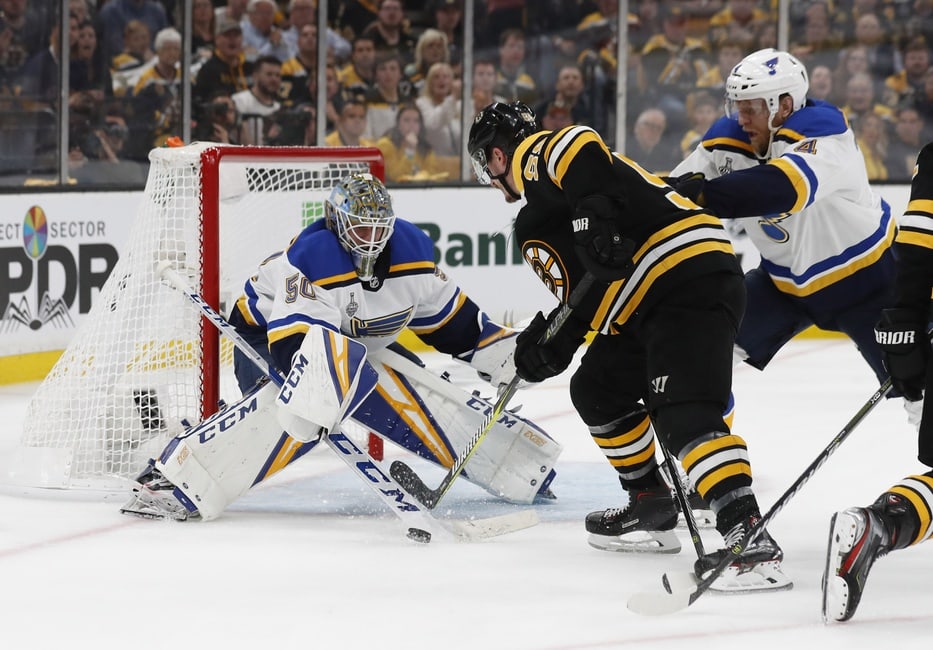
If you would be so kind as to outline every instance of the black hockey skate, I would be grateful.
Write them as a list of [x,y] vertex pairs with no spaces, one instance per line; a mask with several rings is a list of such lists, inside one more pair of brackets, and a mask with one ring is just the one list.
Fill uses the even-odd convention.
[[847,621],[853,616],[859,604],[869,572],[876,559],[885,555],[891,547],[891,535],[884,521],[884,516],[873,508],[855,507],[834,514],[831,521],[826,562],[822,585],[823,596],[822,613],[824,621]]
[[131,500],[120,509],[121,513],[129,515],[152,519],[169,519],[180,521],[199,519],[200,515],[193,503],[155,468],[154,462],[151,458],[146,468],[136,477]]
[[[782,571],[783,552],[767,531],[763,531],[722,573],[710,586],[710,590],[722,593],[746,593],[750,592],[784,590],[792,588],[793,583]],[[697,560],[694,567],[695,575],[702,580],[727,556],[732,554],[731,547],[739,543],[760,518],[757,514],[745,517],[731,528],[724,536],[725,548],[707,554]]]
[[586,529],[589,533],[588,543],[596,549],[625,552],[678,553],[682,547],[673,529],[677,525],[678,510],[669,489],[665,486],[628,490],[629,504],[624,508],[613,508],[588,514],[585,521]]

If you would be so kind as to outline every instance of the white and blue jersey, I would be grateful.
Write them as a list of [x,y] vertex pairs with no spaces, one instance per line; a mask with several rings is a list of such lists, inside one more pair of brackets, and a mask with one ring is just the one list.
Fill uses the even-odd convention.
[[253,277],[248,280],[231,316],[231,322],[255,348],[267,342],[272,359],[280,369],[287,371],[294,353],[311,325],[320,325],[362,342],[369,349],[378,349],[393,343],[406,327],[440,351],[455,355],[473,349],[481,330],[479,308],[435,265],[433,245],[429,237],[415,225],[396,218],[393,234],[377,262],[373,279],[364,283],[357,275],[351,256],[342,248],[338,238],[319,221],[305,228],[284,251],[266,259]]
[[750,300],[737,342],[749,354],[749,364],[763,368],[778,349],[796,333],[813,324],[850,335],[879,377],[885,374],[871,330],[879,311],[890,299],[893,286],[894,263],[892,249],[897,227],[888,205],[870,187],[863,158],[843,113],[834,105],[809,99],[804,107],[790,115],[774,135],[770,149],[764,157],[757,156],[749,138],[735,119],[724,116],[712,125],[696,149],[672,171],[672,176],[701,171],[707,178],[703,191],[706,208],[721,218],[738,218],[761,255],[760,266],[745,277]]
[[767,158],[758,159],[748,138],[735,119],[721,117],[708,131],[695,151],[673,170],[672,177],[688,172],[702,172],[709,179],[704,188],[705,206],[722,218],[752,217],[741,222],[762,257],[761,265],[781,293],[805,299],[874,265],[890,249],[897,229],[888,204],[873,192],[869,184],[863,158],[842,112],[830,103],[809,100],[805,107],[793,113],[775,135]]

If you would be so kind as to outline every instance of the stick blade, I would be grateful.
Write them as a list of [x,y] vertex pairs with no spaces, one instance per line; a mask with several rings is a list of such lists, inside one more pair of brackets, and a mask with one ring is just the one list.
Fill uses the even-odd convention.
[[640,592],[632,595],[627,602],[627,608],[637,614],[647,616],[659,616],[671,614],[687,608],[692,602],[693,591],[675,591],[674,593],[652,592]]
[[389,472],[392,478],[409,494],[416,499],[429,510],[434,508],[438,501],[439,496],[436,491],[428,487],[412,468],[400,460],[396,460],[391,463]]
[[460,520],[442,520],[442,525],[446,526],[461,539],[466,541],[490,538],[507,534],[532,527],[538,524],[540,520],[536,511],[531,509],[527,509],[517,512],[480,519]]

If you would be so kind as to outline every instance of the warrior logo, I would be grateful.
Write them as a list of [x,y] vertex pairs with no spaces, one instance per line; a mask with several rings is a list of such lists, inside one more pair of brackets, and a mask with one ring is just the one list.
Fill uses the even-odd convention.
[[651,381],[651,389],[654,394],[660,394],[664,393],[669,376],[667,375],[655,377]]

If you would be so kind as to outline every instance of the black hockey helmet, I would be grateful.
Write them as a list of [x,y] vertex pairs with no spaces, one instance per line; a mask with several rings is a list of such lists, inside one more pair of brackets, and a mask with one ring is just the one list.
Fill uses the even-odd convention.
[[506,103],[494,102],[479,112],[475,118],[469,134],[468,149],[477,179],[484,184],[490,184],[493,177],[489,173],[487,164],[490,147],[497,147],[503,150],[509,160],[520,142],[539,130],[534,112],[525,104],[521,102]]

